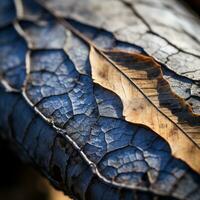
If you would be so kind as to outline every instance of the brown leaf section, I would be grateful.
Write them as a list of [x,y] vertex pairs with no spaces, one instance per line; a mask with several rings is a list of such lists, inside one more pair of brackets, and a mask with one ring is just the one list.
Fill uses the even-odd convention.
[[[163,77],[159,65],[150,57],[138,54],[116,51],[111,51],[101,52],[92,47],[91,46],[90,59],[92,70],[92,75],[95,82],[112,91],[118,95],[121,99],[124,107],[123,114],[126,120],[130,122],[146,126],[153,130],[167,141],[170,145],[173,155],[185,161],[195,170],[200,173],[200,150],[199,145],[200,137],[199,116],[192,114],[190,106],[177,96],[173,94],[167,82]],[[162,104],[167,103],[168,101],[168,105],[162,106]],[[192,139],[192,140],[187,136],[189,135]],[[180,119],[183,114],[183,119]]]
[[109,57],[109,59],[113,61],[121,72],[134,82],[145,96],[164,114],[181,128],[182,128],[189,137],[200,147],[200,115],[193,113],[191,105],[189,104],[183,99],[178,96],[172,91],[168,82],[164,79],[161,67],[152,57],[139,54],[135,53],[133,54],[125,52],[114,51],[110,52],[105,52],[105,55]]

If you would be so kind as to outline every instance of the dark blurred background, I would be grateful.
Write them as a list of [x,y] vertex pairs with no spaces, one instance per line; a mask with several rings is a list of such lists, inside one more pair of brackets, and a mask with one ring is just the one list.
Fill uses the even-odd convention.
[[199,15],[200,15],[200,0],[181,0],[183,1],[190,7]]
[[10,145],[6,141],[0,140],[0,200],[69,200],[69,198],[65,196],[62,192],[55,190],[43,176],[37,172],[34,168],[27,164],[22,163],[20,160],[9,147]]

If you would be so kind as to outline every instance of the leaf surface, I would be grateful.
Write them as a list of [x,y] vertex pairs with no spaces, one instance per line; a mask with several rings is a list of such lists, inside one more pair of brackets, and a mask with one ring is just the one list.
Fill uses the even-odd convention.
[[168,82],[164,78],[159,64],[152,58],[142,54],[111,50],[102,49],[78,30],[65,20],[57,20],[91,47],[90,59],[92,70],[92,76],[95,82],[117,94],[123,103],[123,114],[126,120],[133,123],[144,125],[154,131],[166,140],[170,145],[173,155],[183,160],[195,170],[200,173],[200,150],[199,146],[200,136],[200,115],[193,113],[191,106],[183,99],[177,95],[173,93]]
[[[150,43],[160,44],[163,48],[155,51],[162,54],[166,43],[158,36],[147,38],[152,34],[145,32],[146,41],[151,42],[138,45],[134,44],[135,40],[126,40],[122,32],[128,36],[137,37],[139,31],[147,31],[142,21],[137,19],[131,9],[131,5],[124,3],[120,0],[108,1],[103,2],[88,0],[88,5],[81,1],[40,1],[42,6],[31,0],[17,1],[17,15],[13,23],[1,28],[0,32],[1,36],[0,42],[1,46],[0,56],[5,59],[0,64],[1,81],[0,92],[0,130],[2,137],[12,138],[53,182],[58,187],[79,199],[139,199],[169,199],[199,199],[200,174],[191,169],[199,170],[198,165],[187,152],[192,149],[193,155],[198,156],[197,149],[198,145],[192,142],[191,138],[198,143],[197,133],[199,121],[198,98],[194,105],[188,104],[195,101],[190,99],[198,96],[197,72],[188,74],[194,75],[194,80],[188,79],[169,70],[164,64],[160,64],[146,53],[142,47],[146,47],[150,44],[149,49],[156,50]],[[173,57],[174,50],[169,43],[166,47],[166,52]],[[62,15],[62,8],[64,13],[72,19],[65,19]],[[134,34],[130,33],[130,28],[135,29]],[[164,77],[168,80],[171,86],[165,82]],[[114,28],[123,28],[115,32]],[[46,8],[52,8],[49,13]],[[196,92],[195,96],[189,92]],[[114,9],[109,9],[112,4]],[[16,51],[13,46],[18,46]],[[181,158],[184,162],[175,157]]]

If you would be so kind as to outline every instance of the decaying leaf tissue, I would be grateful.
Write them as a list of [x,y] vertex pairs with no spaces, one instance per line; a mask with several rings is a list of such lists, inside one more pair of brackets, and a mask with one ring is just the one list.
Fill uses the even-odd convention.
[[19,148],[25,157],[38,167],[43,174],[58,188],[74,199],[116,200],[147,199],[181,199],[196,200],[200,199],[200,24],[199,18],[183,4],[177,0],[87,0],[83,1],[79,0],[8,0],[0,2],[0,136]]

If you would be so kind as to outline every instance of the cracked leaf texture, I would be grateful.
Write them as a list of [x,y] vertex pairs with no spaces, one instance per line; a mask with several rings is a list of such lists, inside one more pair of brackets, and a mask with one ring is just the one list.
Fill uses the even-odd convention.
[[[200,119],[199,66],[200,62],[199,55],[200,46],[197,35],[200,31],[199,20],[177,1],[159,1],[153,0],[150,5],[147,0],[134,0],[88,1],[72,0],[65,1],[59,0],[36,1],[30,0],[22,1],[18,0],[14,1],[0,1],[0,28],[0,78],[1,82],[0,91],[0,132],[2,137],[14,141],[16,145],[20,147],[27,157],[33,161],[51,181],[55,185],[76,199],[150,199],[192,199],[196,200],[200,198],[200,162],[199,149]],[[174,40],[174,34],[181,40]]]

